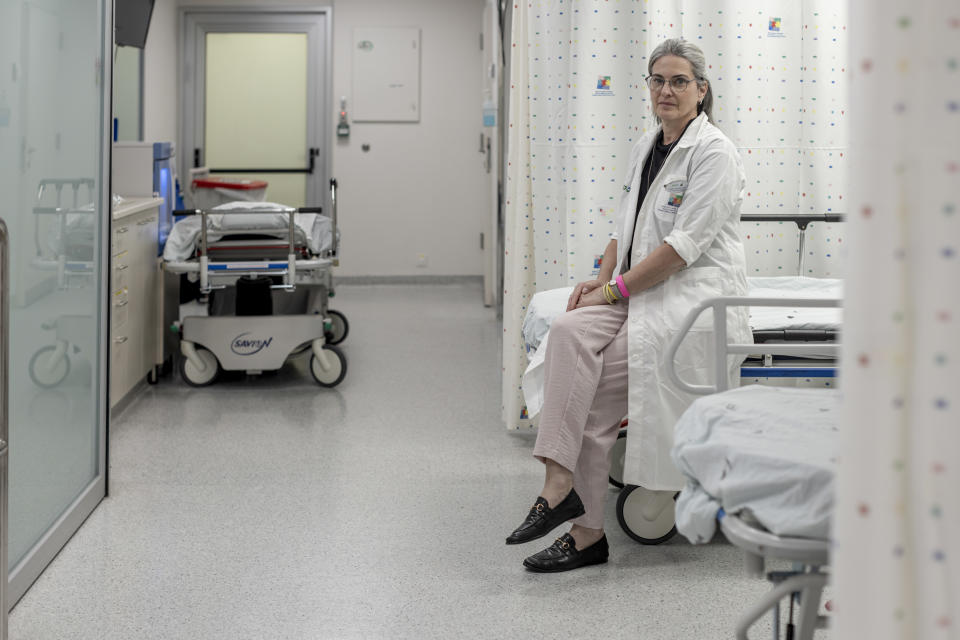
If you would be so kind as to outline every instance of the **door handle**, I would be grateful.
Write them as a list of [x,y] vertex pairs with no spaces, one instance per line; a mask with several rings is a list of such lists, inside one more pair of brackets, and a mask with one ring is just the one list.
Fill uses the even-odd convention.
[[241,173],[254,174],[252,173],[265,174],[313,174],[316,167],[316,158],[320,152],[319,148],[308,148],[308,166],[305,168],[209,168],[210,173]]

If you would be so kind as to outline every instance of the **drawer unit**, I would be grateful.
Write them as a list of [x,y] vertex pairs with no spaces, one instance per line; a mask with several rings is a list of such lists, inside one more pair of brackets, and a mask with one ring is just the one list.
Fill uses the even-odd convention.
[[140,199],[141,207],[135,202],[126,215],[115,213],[111,241],[111,273],[110,394],[110,405],[114,406],[146,377],[153,369],[158,351],[157,340],[160,331],[158,305],[161,277],[157,259],[159,199]]

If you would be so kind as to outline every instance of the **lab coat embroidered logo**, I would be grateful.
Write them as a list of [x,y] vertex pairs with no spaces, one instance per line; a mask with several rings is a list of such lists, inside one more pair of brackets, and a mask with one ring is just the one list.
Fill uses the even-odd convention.
[[266,339],[247,338],[251,334],[248,332],[238,335],[231,343],[231,351],[236,354],[242,356],[248,356],[253,355],[269,347],[273,338],[272,336]]

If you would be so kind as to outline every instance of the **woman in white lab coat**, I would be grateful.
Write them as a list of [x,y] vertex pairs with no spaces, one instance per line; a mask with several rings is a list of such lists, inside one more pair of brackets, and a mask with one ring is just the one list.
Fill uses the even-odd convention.
[[[693,398],[675,387],[662,368],[666,348],[690,309],[703,299],[720,295],[746,295],[745,260],[739,232],[739,217],[745,179],[741,162],[733,143],[710,122],[712,95],[702,51],[692,43],[671,38],[657,47],[649,58],[647,82],[654,112],[662,126],[641,138],[634,147],[619,207],[619,230],[606,247],[599,278],[576,285],[566,311],[552,323],[544,368],[544,400],[534,454],[546,467],[545,486],[522,524],[506,540],[511,545],[540,538],[565,521],[573,520],[573,527],[550,547],[523,560],[526,567],[535,571],[563,571],[607,561],[608,549],[602,526],[611,451],[622,417],[628,413],[630,422],[624,481],[653,490],[679,490],[684,484],[670,457],[675,421]],[[677,369],[692,384],[709,380],[711,323],[706,312],[677,354]],[[733,342],[751,341],[745,309],[729,311],[727,332]],[[740,363],[730,360],[732,379],[736,378]]]

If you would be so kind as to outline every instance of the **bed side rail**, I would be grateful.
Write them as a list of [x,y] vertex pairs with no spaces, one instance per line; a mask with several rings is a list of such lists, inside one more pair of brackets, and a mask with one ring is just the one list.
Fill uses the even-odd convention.
[[322,214],[322,207],[303,207],[299,208],[285,207],[277,209],[247,209],[225,210],[181,209],[171,212],[175,216],[200,215],[202,219],[200,227],[200,249],[199,262],[200,290],[206,294],[214,288],[209,282],[208,227],[208,217],[211,213],[224,214],[287,214],[289,218],[288,232],[289,252],[284,278],[284,284],[274,286],[292,292],[295,288],[295,281],[297,260],[293,250],[296,245],[296,228],[295,215],[299,213],[304,214],[311,213]]
[[332,228],[332,248],[328,253],[327,257],[331,258],[334,266],[339,266],[339,245],[338,226],[337,193],[338,183],[335,178],[331,178],[329,183],[330,189],[330,193]]
[[800,213],[796,214],[741,214],[740,218],[742,222],[782,222],[787,221],[794,222],[801,231],[805,230],[809,224],[817,222],[834,223],[839,222],[843,222],[846,214],[842,213],[831,213],[811,214]]
[[[732,307],[778,307],[782,306],[827,308],[842,306],[842,299],[787,298],[717,297],[704,300],[688,313],[681,328],[668,347],[666,358],[666,366],[669,377],[680,389],[692,394],[707,395],[729,389],[727,356],[733,354],[764,354],[790,356],[839,355],[840,343],[791,344],[773,343],[727,344],[727,308]],[[680,379],[675,366],[675,359],[680,346],[696,319],[707,309],[713,309],[714,347],[714,385],[692,385]]]
[[[737,622],[735,636],[739,640],[749,640],[748,630],[765,615],[772,610],[775,637],[779,639],[779,603],[783,598],[799,594],[800,609],[797,618],[796,633],[795,637],[802,639],[813,638],[814,629],[826,628],[826,619],[818,615],[822,592],[828,581],[828,575],[821,568],[829,563],[829,543],[825,540],[778,536],[749,525],[733,514],[724,514],[721,509],[720,521],[721,529],[730,542],[744,550],[746,569],[752,575],[763,576],[765,557],[794,561],[795,570],[790,572],[775,572],[770,574],[770,578],[775,584],[774,588],[743,614]],[[773,577],[774,573],[781,573],[779,585]],[[800,564],[804,568],[796,570]]]

